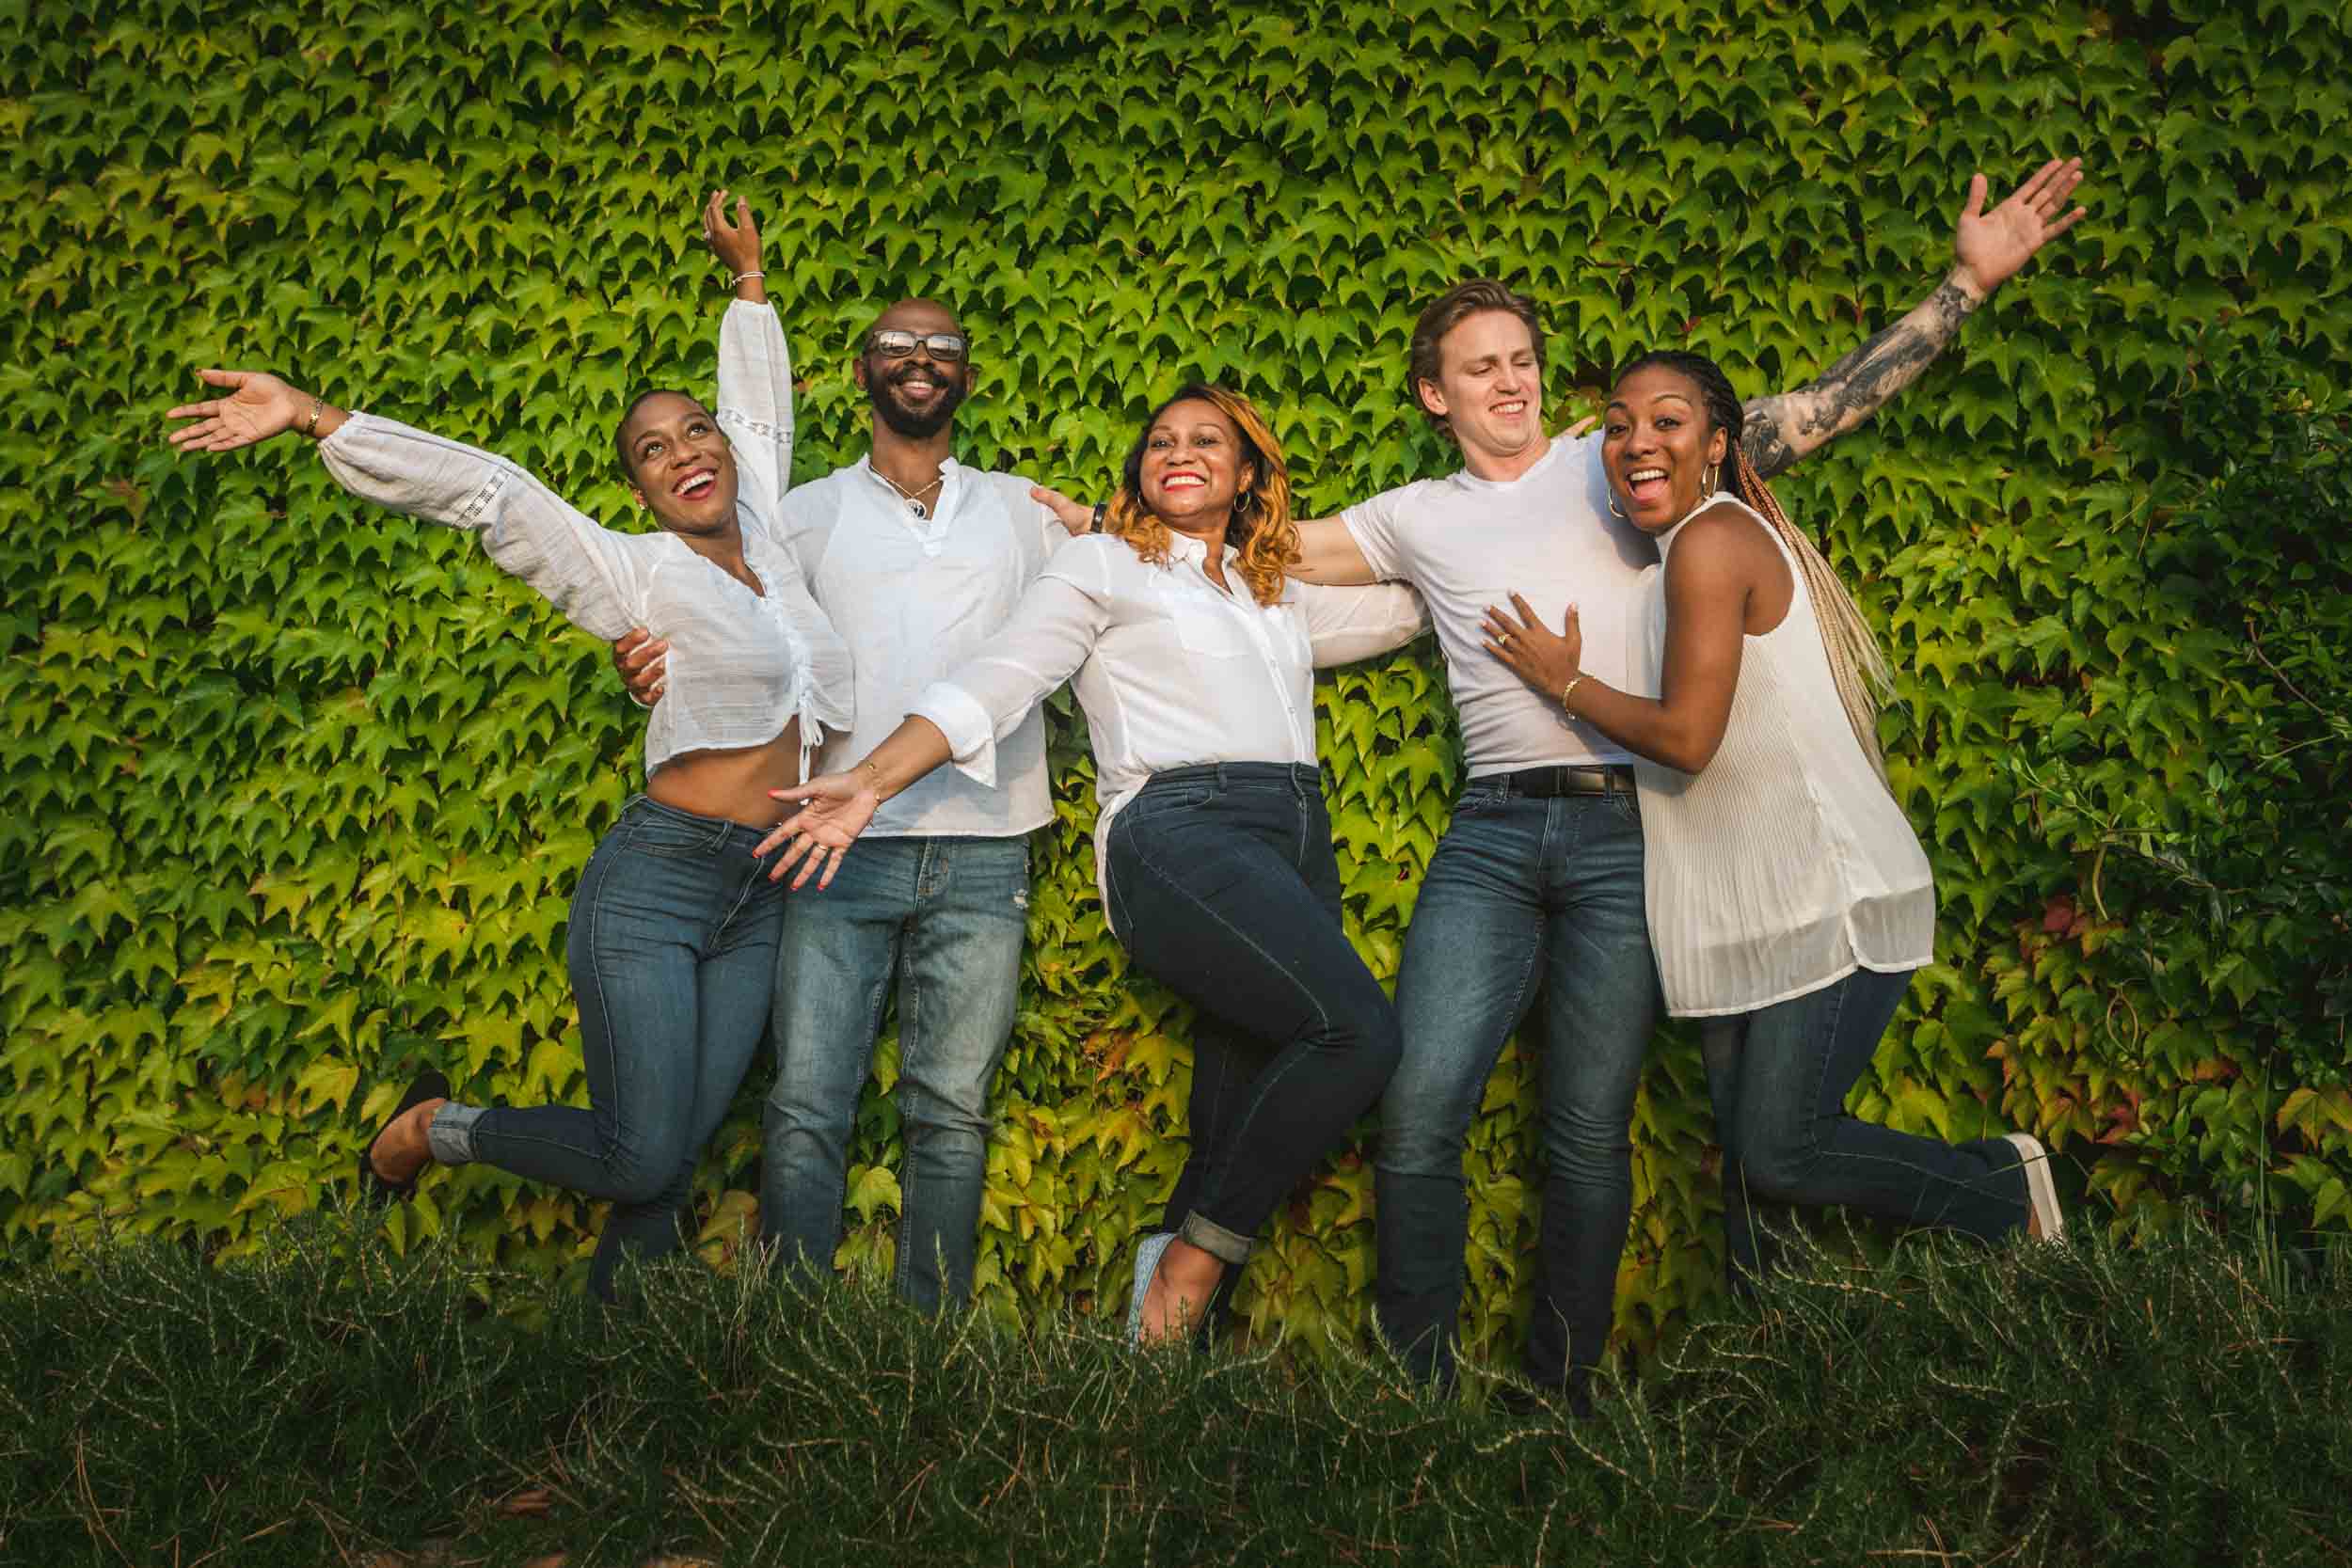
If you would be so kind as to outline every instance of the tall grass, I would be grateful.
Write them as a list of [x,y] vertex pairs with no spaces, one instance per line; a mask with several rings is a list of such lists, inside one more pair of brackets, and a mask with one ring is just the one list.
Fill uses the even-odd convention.
[[514,1562],[562,1550],[582,1564],[687,1555],[729,1563],[2345,1563],[2352,1505],[2352,1263],[2328,1256],[2266,1283],[2251,1250],[2201,1234],[2131,1251],[2096,1241],[1996,1250],[1911,1244],[1876,1265],[1807,1250],[1766,1302],[1704,1320],[1649,1378],[1605,1397],[1594,1420],[1509,1413],[1476,1372],[1460,1399],[1433,1398],[1372,1356],[1318,1366],[1272,1347],[1243,1355],[1132,1354],[1099,1324],[1057,1320],[1012,1336],[977,1320],[930,1321],[856,1287],[798,1291],[755,1271],[719,1276],[688,1263],[641,1275],[633,1306],[610,1314],[430,1246],[401,1259],[364,1227],[335,1221],[292,1227],[263,1259],[216,1269],[172,1246],[129,1245],[0,1272],[0,1561],[353,1564],[388,1551],[407,1561]]

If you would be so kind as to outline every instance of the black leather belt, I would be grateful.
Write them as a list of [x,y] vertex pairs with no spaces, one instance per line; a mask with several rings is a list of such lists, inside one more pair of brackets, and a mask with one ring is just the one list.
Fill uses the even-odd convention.
[[1512,794],[1533,799],[1635,793],[1633,768],[1626,765],[1600,766],[1554,766],[1521,769],[1504,774],[1478,776],[1470,781],[1472,785],[1501,786]]

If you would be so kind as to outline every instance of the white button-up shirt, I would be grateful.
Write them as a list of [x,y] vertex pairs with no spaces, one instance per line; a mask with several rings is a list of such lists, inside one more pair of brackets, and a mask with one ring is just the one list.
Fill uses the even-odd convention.
[[387,507],[478,534],[492,562],[532,586],[577,626],[608,641],[641,625],[669,643],[667,690],[648,717],[644,755],[648,775],[677,755],[696,751],[743,749],[771,742],[797,717],[804,760],[823,734],[849,729],[851,680],[849,652],[811,596],[794,557],[769,527],[790,423],[788,367],[782,370],[783,406],[765,401],[771,387],[755,386],[748,405],[728,401],[740,388],[723,381],[719,419],[737,457],[742,556],[765,592],[755,592],[668,531],[621,532],[602,528],[508,459],[388,420],[356,412],[318,445],[324,466],[346,491]]
[[[922,689],[993,643],[1027,588],[1069,533],[1051,511],[1029,498],[1027,479],[945,462],[941,489],[928,515],[918,518],[864,460],[787,492],[778,509],[778,530],[800,562],[810,590],[851,652],[855,674],[854,725],[828,739],[818,765],[833,771],[854,765],[896,727]],[[1042,718],[1032,712],[1002,740],[999,775],[985,784],[943,768],[884,804],[866,832],[874,836],[1017,836],[1045,824],[1052,816]],[[722,324],[721,385],[777,373],[783,353],[772,309],[739,302]]]
[[1148,563],[1124,540],[1096,535],[1075,541],[1055,557],[989,650],[924,690],[911,710],[938,725],[949,741],[958,773],[983,784],[995,779],[1007,746],[1042,697],[1069,680],[1089,723],[1100,808],[1096,834],[1098,881],[1104,872],[1106,833],[1116,814],[1157,771],[1216,762],[1317,763],[1311,671],[1380,654],[1407,642],[1427,625],[1418,595],[1401,584],[1343,589],[1287,581],[1281,601],[1260,607],[1242,581],[1238,553],[1228,546],[1223,560],[1232,593],[1219,592],[1204,573],[1205,546],[1174,533],[1166,563]]

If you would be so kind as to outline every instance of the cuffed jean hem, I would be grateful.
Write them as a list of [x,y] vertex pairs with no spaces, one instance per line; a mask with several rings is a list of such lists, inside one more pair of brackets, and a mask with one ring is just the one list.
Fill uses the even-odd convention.
[[1251,1237],[1237,1233],[1195,1212],[1187,1214],[1178,1230],[1182,1239],[1234,1267],[1246,1265],[1253,1252],[1254,1243]]
[[428,1143],[434,1162],[443,1164],[460,1164],[475,1162],[474,1130],[487,1108],[464,1105],[452,1101],[446,1102],[437,1110],[427,1128]]

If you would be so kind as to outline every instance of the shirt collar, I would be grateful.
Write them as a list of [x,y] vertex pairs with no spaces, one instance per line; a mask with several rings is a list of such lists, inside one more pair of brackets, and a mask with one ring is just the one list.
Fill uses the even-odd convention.
[[[1171,529],[1169,532],[1169,555],[1171,562],[1180,560],[1195,566],[1204,564],[1206,558],[1206,547],[1204,543],[1197,537]],[[1240,553],[1229,541],[1223,550],[1222,562],[1231,562],[1238,559]]]

